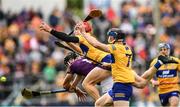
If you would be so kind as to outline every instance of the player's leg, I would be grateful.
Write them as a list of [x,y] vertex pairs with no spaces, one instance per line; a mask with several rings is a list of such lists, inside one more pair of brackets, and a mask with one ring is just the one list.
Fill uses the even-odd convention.
[[[115,88],[115,90],[114,90],[115,92],[113,92],[113,90],[111,90],[107,93],[100,97],[98,100],[95,102],[95,105],[96,107],[104,107],[104,106],[115,106],[116,107],[116,106],[121,106],[124,107],[124,106],[126,107],[129,106],[129,101],[127,99],[130,99],[126,97],[130,97],[132,94],[129,96],[129,95],[126,95],[133,92],[129,92],[129,93],[126,92],[125,93],[120,93],[121,91],[120,90],[122,90],[120,89],[120,90],[118,89],[118,90],[116,90],[117,88]],[[126,89],[129,89],[126,87]],[[125,95],[125,93],[128,93]],[[118,93],[117,91],[119,91]],[[116,86],[115,86],[116,87]],[[119,88],[120,88],[120,87]],[[124,95],[123,95],[124,94]],[[125,95],[125,96],[124,95]],[[113,101],[114,100],[114,101]]]
[[102,94],[106,94],[111,88],[112,90],[113,83],[112,76],[110,76],[105,79],[101,81],[100,85],[102,90],[101,91]]
[[129,101],[115,101],[113,102],[114,106],[115,107],[129,107]]
[[98,90],[95,85],[103,80],[108,77],[111,76],[111,72],[106,70],[99,67],[95,67],[92,71],[89,71],[91,72],[87,75],[82,83],[83,88],[87,91],[86,92],[96,101],[99,97],[100,99],[100,95]]
[[113,105],[113,100],[111,96],[110,97],[109,93],[107,93],[102,96],[95,102],[95,106],[98,107],[111,106]]
[[177,92],[172,92],[171,95],[172,95],[169,99],[169,103],[170,107],[178,107],[179,103],[179,93]]
[[177,96],[173,96],[169,99],[169,103],[170,107],[178,107],[179,103],[179,98]]

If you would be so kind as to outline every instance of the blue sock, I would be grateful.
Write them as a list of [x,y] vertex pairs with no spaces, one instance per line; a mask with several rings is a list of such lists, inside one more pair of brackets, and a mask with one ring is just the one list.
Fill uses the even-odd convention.
[[158,60],[154,66],[156,69],[159,69],[163,63],[159,60]]

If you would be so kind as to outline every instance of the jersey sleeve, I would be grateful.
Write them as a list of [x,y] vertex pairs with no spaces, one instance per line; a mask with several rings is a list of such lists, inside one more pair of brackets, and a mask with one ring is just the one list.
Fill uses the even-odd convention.
[[109,44],[108,47],[110,51],[111,54],[113,54],[116,49],[115,45],[113,44]]
[[69,68],[69,73],[74,74],[76,69],[76,67],[73,63]]
[[150,62],[150,67],[151,67],[157,62],[157,58],[153,59],[151,63]]
[[77,35],[75,36],[79,39],[79,43],[83,43],[84,40],[82,36],[81,35]]
[[72,74],[69,66],[66,70],[67,75],[68,74]]
[[173,57],[173,58],[177,63],[178,61],[177,69],[180,73],[180,62],[179,58],[177,58]]
[[51,30],[51,32],[50,33],[57,38],[66,42],[70,42],[77,43],[79,42],[79,38],[72,36],[70,36],[63,32],[59,32],[55,30]]

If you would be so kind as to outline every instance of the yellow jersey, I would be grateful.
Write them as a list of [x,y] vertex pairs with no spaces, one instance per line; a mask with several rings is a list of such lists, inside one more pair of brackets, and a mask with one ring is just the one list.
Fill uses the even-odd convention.
[[83,53],[84,54],[88,57],[92,59],[93,60],[98,61],[96,62],[101,62],[104,57],[108,55],[109,55],[109,53],[102,51],[94,47],[86,41],[86,39],[81,35],[77,35],[75,36],[79,38],[79,45]]
[[126,45],[116,44],[113,44],[109,45],[110,54],[111,53],[114,57],[114,61],[112,62],[115,62],[111,64],[112,72],[113,81],[115,82],[128,83],[133,83],[135,80],[134,74],[132,68],[131,69],[132,59],[132,52],[130,48]]
[[[157,71],[156,74],[157,79],[160,84],[163,84],[158,86],[158,90],[159,94],[162,94],[167,93],[173,91],[179,91],[179,86],[178,82],[179,80],[178,75],[178,71],[180,71],[180,60],[177,58],[170,56],[172,58],[176,61],[179,62],[178,64],[172,63],[162,65]],[[152,66],[157,62],[157,58],[156,58],[151,62],[150,66]]]

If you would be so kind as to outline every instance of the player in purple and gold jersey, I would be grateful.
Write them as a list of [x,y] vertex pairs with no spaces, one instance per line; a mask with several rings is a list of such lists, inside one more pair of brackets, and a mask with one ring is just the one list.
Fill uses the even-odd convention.
[[[67,73],[64,79],[63,85],[65,89],[67,89],[71,91],[75,91],[76,92],[78,97],[82,100],[84,101],[85,99],[84,91],[83,93],[78,87],[77,89],[77,84],[85,77],[90,73],[92,69],[94,69],[97,65],[98,67],[98,65],[87,59],[79,56],[79,58],[75,53],[71,52],[64,58],[64,63],[67,67],[66,73]],[[112,84],[108,84],[109,79],[111,80],[111,78],[106,78],[106,79],[101,82],[100,85],[102,89],[102,93],[105,93],[111,88]],[[76,90],[78,90],[78,94],[77,92]]]
[[[78,83],[82,80],[80,79],[84,78],[96,65],[92,63],[86,59],[85,59],[81,57],[80,57],[74,53],[72,52],[70,52],[64,59],[64,64],[67,66],[66,75],[63,82],[63,87],[68,90],[71,91],[77,92],[76,93],[78,97],[81,101],[84,101],[86,96],[85,97],[85,92],[84,92],[79,88],[77,87]],[[84,66],[82,67],[80,69],[80,66]],[[75,74],[75,78],[74,76]]]
[[[86,95],[86,93],[82,91],[78,86],[77,88],[77,85],[82,78],[83,75],[86,75],[86,73],[82,72],[84,73],[77,73],[74,69],[76,68],[71,69],[73,68],[70,66],[76,65],[75,61],[76,62],[79,60],[78,55],[77,55],[74,53],[68,53],[68,54],[64,59],[64,63],[67,67],[66,73],[65,77],[63,81],[63,87],[69,91],[74,91],[78,97],[81,101],[85,101],[86,97],[85,93]],[[93,64],[92,66],[88,66],[88,69],[85,65],[85,69],[87,72],[89,68],[90,69],[94,68]],[[74,74],[78,74],[75,76],[74,78]]]

